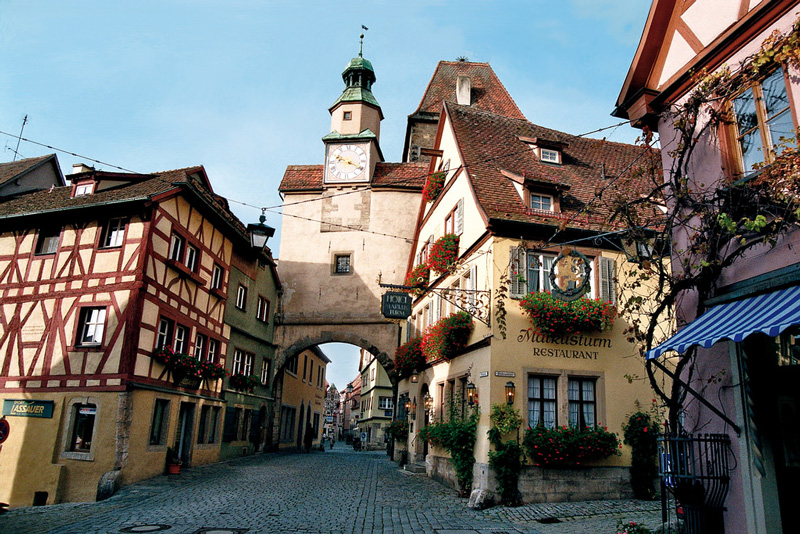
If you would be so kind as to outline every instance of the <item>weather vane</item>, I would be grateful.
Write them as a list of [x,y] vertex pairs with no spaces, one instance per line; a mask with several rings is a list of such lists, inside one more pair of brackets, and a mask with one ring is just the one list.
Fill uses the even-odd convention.
[[[359,57],[363,57],[363,45],[364,33],[360,33],[360,44]],[[366,31],[368,31],[367,27],[361,24],[361,28]]]

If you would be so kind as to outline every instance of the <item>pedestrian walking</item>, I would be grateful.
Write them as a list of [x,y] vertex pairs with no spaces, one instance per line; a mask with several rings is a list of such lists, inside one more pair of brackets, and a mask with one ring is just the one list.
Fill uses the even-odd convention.
[[335,437],[331,437],[330,445],[330,449],[333,449],[335,444]]

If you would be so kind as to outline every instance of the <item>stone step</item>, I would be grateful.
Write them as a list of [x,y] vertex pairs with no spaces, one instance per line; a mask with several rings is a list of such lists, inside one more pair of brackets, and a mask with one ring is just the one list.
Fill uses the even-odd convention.
[[413,463],[404,465],[404,470],[417,474],[422,473],[422,474],[426,473],[426,468],[425,464]]

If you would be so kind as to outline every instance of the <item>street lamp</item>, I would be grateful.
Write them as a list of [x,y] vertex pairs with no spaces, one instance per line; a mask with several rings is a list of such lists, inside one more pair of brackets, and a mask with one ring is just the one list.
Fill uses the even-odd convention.
[[505,386],[505,390],[506,400],[508,405],[514,405],[515,390],[515,386],[513,382],[509,380]]
[[252,247],[260,251],[262,251],[265,247],[268,239],[274,235],[275,229],[265,224],[266,219],[264,207],[262,210],[262,214],[260,215],[258,224],[248,224],[247,229],[250,239]]
[[469,406],[473,406],[477,401],[477,388],[474,383],[470,382],[466,386],[467,397]]
[[417,372],[413,372],[410,376],[410,381],[413,383],[417,383],[419,379],[419,376]]
[[428,414],[432,411],[433,407],[433,399],[429,393],[426,393],[423,399],[424,403],[424,407],[426,414]]

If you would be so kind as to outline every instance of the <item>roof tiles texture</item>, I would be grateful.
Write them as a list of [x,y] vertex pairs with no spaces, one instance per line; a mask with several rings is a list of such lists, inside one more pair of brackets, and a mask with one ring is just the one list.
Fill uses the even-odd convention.
[[[393,163],[379,162],[376,166],[371,185],[373,187],[402,187],[421,191],[427,177],[428,164],[422,163]],[[280,192],[301,191],[317,191],[323,188],[323,165],[289,165],[286,170],[279,188]]]
[[12,179],[53,156],[51,155],[46,155],[40,157],[24,159],[12,162],[4,163],[0,163],[0,185]]
[[456,102],[456,81],[459,76],[468,76],[471,82],[473,107],[501,115],[521,119],[525,118],[510,95],[488,63],[463,62],[459,61],[454,62],[440,61],[427,87],[416,113],[433,113],[437,114],[441,111],[442,101]]
[[[636,171],[652,157],[658,157],[658,152],[633,145],[575,136],[539,126],[529,122],[454,104],[446,104],[456,137],[464,158],[464,162],[479,203],[490,218],[549,224],[558,224],[567,219],[571,227],[597,228],[608,225],[614,202],[617,198],[634,199],[652,190],[652,186]],[[532,180],[562,184],[569,187],[561,196],[561,213],[543,213],[530,210],[524,203],[511,179],[503,175],[501,170]],[[562,151],[562,164],[542,163],[529,143],[521,141],[520,137],[545,139],[569,144]]]

